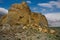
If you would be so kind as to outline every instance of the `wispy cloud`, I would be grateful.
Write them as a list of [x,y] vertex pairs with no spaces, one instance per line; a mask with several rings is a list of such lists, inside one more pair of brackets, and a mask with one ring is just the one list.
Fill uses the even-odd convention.
[[30,4],[33,2],[29,1],[25,1]]
[[42,12],[46,12],[47,10],[46,9],[42,9]]
[[40,6],[52,8],[51,4],[47,3],[38,3],[38,6]]
[[36,7],[35,6],[32,10],[33,10],[35,11],[39,9]]
[[8,12],[8,10],[4,8],[0,8],[0,14],[3,13],[3,14],[7,14]]
[[39,3],[36,5],[40,6],[52,8],[55,6],[58,8],[60,8],[60,1],[51,1],[47,3]]

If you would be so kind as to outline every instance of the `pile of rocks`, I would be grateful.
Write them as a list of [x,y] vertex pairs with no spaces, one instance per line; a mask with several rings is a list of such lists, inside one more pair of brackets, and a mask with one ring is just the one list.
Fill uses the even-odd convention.
[[[39,28],[37,31],[36,29],[38,28],[34,28],[34,30],[30,25],[30,28],[26,28],[29,26],[19,25],[10,26],[9,24],[8,24],[4,24],[6,25],[0,26],[0,40],[58,40],[55,34],[48,32],[48,30],[47,29]],[[53,30],[52,32],[54,32]]]

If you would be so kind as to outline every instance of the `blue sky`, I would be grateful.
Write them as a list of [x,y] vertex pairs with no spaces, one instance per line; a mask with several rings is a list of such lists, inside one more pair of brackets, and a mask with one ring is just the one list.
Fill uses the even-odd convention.
[[[27,2],[30,7],[31,10],[35,12],[40,12],[44,14],[45,13],[58,12],[60,12],[60,6],[58,7],[56,7],[60,4],[59,2],[58,4],[59,0],[24,0],[26,2]],[[0,0],[0,7],[4,8],[9,9],[9,6],[10,8],[12,4],[17,3],[21,3],[22,1],[22,0]],[[52,4],[53,2],[53,6]]]
[[[30,8],[32,12],[37,12],[41,13],[46,16],[47,19],[49,24],[53,26],[60,26],[60,0],[23,0],[28,3],[28,5]],[[21,3],[23,1],[21,0],[0,0],[0,10],[0,14],[3,14],[1,12],[6,13],[8,13],[8,9],[10,8],[12,4],[17,3]]]

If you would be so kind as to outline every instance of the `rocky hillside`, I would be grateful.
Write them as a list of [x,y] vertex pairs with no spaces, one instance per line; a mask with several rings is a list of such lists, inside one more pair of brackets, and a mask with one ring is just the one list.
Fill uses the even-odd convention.
[[26,4],[28,3],[23,2],[20,4],[13,4],[10,8],[8,14],[4,16],[0,19],[0,40],[58,40],[58,38],[56,36],[56,31],[52,29],[51,30],[48,26],[48,23],[45,16],[40,13],[31,12],[31,10],[30,10],[28,5]]

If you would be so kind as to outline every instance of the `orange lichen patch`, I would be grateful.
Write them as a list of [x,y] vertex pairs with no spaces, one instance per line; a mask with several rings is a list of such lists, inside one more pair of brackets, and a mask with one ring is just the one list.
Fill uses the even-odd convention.
[[50,32],[51,34],[55,34],[57,32],[55,30],[51,29],[50,28]]

